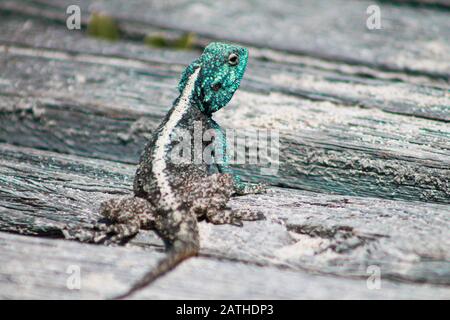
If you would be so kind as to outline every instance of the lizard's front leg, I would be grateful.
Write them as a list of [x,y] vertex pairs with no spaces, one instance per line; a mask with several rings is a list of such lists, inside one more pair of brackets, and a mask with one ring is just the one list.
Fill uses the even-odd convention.
[[227,142],[225,130],[218,124],[212,119],[210,117],[209,122],[210,127],[214,130],[214,142],[216,151],[214,156],[215,158],[215,163],[220,173],[226,174],[230,174],[233,178],[233,184],[234,194],[238,195],[255,194],[265,193],[267,190],[267,186],[264,184],[255,184],[243,182],[240,176],[236,174],[229,164],[229,155],[227,151]]

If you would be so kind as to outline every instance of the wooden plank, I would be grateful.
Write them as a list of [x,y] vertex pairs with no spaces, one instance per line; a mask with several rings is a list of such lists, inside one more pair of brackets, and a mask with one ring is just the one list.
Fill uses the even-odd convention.
[[[446,121],[450,121],[450,113],[448,83],[440,81],[431,81],[425,77],[408,75],[403,73],[385,72],[372,68],[325,61],[319,59],[294,55],[263,49],[251,48],[251,56],[250,65],[242,87],[267,92],[275,91],[319,101],[328,101],[379,109],[395,113]],[[8,46],[27,46],[38,48],[54,49],[79,56],[79,60],[95,61],[95,56],[102,56],[103,63],[128,65],[140,68],[146,68],[145,62],[155,68],[162,64],[169,64],[176,73],[194,59],[200,52],[192,51],[155,50],[136,42],[123,41],[119,43],[99,42],[77,31],[71,31],[35,20],[23,18],[4,16],[1,22],[2,31],[0,42]],[[126,58],[131,61],[105,59],[105,57],[114,58]]]
[[[352,30],[344,36],[343,27],[355,26],[356,21],[335,20],[334,3],[316,17],[307,17],[301,44],[292,42],[294,34],[275,35],[266,46],[267,28],[260,26],[261,33],[250,40],[245,32],[228,37],[220,23],[205,33],[203,25],[224,12],[243,30],[255,30],[234,17],[245,1],[217,13],[222,4],[212,6],[209,17],[193,26],[185,21],[173,25],[179,14],[194,15],[196,4],[173,2],[166,24],[153,15],[168,10],[164,3],[150,14],[144,13],[131,18],[127,8],[142,8],[143,1],[130,2],[124,11],[116,0],[100,5],[120,22],[127,40],[116,43],[102,42],[28,17],[40,15],[61,23],[65,20],[64,0],[40,0],[32,1],[0,1],[0,142],[0,196],[0,231],[0,262],[0,298],[106,298],[122,291],[160,259],[161,240],[152,232],[143,232],[126,247],[95,246],[48,238],[65,238],[64,227],[91,228],[91,223],[99,218],[98,205],[107,198],[130,193],[137,157],[147,138],[171,105],[180,71],[200,52],[149,49],[136,41],[147,32],[177,33],[197,29],[199,45],[216,38],[231,39],[268,49],[251,47],[251,61],[245,81],[230,106],[216,116],[227,128],[254,128],[279,130],[281,141],[279,172],[264,177],[257,166],[237,167],[246,178],[297,189],[271,188],[268,194],[234,198],[230,205],[262,211],[268,220],[248,223],[241,228],[200,223],[202,253],[139,294],[139,298],[450,298],[450,251],[448,205],[450,198],[450,152],[448,72],[448,36],[446,12],[382,5],[390,18],[387,30],[398,27],[398,34]],[[66,270],[71,264],[82,268],[82,290],[68,290]],[[367,287],[368,267],[380,268],[383,289],[371,290]],[[338,3],[347,18],[354,18],[367,2]],[[273,18],[274,7],[264,3],[248,19]],[[287,22],[291,21],[298,7],[292,5],[276,8]],[[415,50],[404,26],[416,31],[417,43],[432,50]],[[391,47],[374,47],[368,55],[360,51],[375,39],[375,46],[383,41]],[[314,22],[337,26],[328,37]],[[98,2],[82,1],[83,12],[97,8]],[[420,26],[411,25],[420,13],[428,16]],[[302,2],[303,15],[313,11],[314,5]],[[422,28],[431,25],[435,28],[432,36]],[[4,15],[23,9],[22,16]],[[313,36],[329,43],[312,42]]]
[[[250,66],[249,77],[228,108],[218,113],[217,119],[228,128],[258,128],[279,130],[281,139],[280,168],[277,175],[261,177],[259,167],[247,166],[243,172],[247,179],[265,180],[275,185],[352,195],[444,202],[449,203],[449,132],[447,123],[396,115],[377,110],[350,106],[341,102],[315,101],[286,93],[289,87],[278,90],[279,84],[271,85],[268,81],[262,88],[259,82],[264,76],[257,63]],[[80,55],[14,46],[5,48],[0,58],[4,63],[0,86],[1,103],[0,130],[0,141],[76,154],[135,163],[148,136],[176,97],[175,89],[181,67],[155,62],[147,62],[118,58],[104,59],[94,55]],[[281,77],[293,77],[286,71]],[[295,81],[289,81],[288,86],[295,85]],[[430,96],[416,96],[419,100]],[[444,95],[441,99],[445,102],[448,98]]]
[[0,218],[0,226],[2,230],[42,236],[49,235],[62,236],[61,230],[65,225],[87,223],[99,218],[97,211],[100,202],[108,198],[108,193],[117,194],[131,193],[130,183],[134,173],[133,166],[98,160],[45,152],[27,148],[23,149],[7,145],[2,145],[1,152],[1,196],[2,206]]
[[[73,242],[20,236],[0,232],[0,298],[5,299],[100,299],[109,298],[123,291],[161,258],[162,254],[139,249],[85,245]],[[380,290],[369,290],[365,280],[342,279],[286,270],[270,267],[263,268],[250,264],[212,259],[202,257],[189,260],[176,269],[133,297],[137,299],[334,299],[403,299],[449,299],[450,289],[424,285],[393,283],[382,279]],[[81,290],[67,288],[74,270],[80,270]]]
[[231,4],[218,2],[207,5],[198,2],[172,1],[168,3],[149,2],[141,0],[129,1],[124,5],[122,1],[114,1],[102,2],[90,0],[77,1],[67,0],[35,0],[16,3],[8,0],[1,6],[13,12],[25,12],[65,22],[65,10],[68,5],[78,4],[84,13],[83,20],[86,24],[90,12],[101,12],[116,18],[124,34],[142,38],[155,28],[195,33],[206,41],[213,39],[220,39],[244,43],[255,46],[280,50],[354,64],[373,66],[384,70],[399,71],[449,80],[450,68],[450,22],[448,10],[437,10],[433,8],[419,8],[388,3],[379,3],[382,22],[380,30],[369,30],[366,26],[367,15],[366,10],[373,3],[369,1],[351,1],[341,0],[330,2],[325,0],[269,3],[260,3],[257,7],[249,1],[235,1]]
[[[263,212],[268,220],[248,223],[242,228],[227,225],[216,226],[203,222],[200,226],[203,255],[224,259],[250,262],[262,266],[281,266],[293,271],[304,270],[315,273],[361,278],[366,277],[366,268],[371,265],[379,266],[385,279],[398,279],[409,282],[448,285],[450,277],[450,251],[448,207],[444,205],[318,194],[298,190],[274,188],[267,194],[233,198],[231,206],[238,208],[244,207]],[[68,226],[90,228],[90,222],[99,219],[98,208],[100,202],[110,197],[130,193],[133,178],[134,166],[112,162],[31,149],[2,144],[0,148],[0,230],[31,235],[51,237],[63,237],[62,229]],[[139,238],[133,241],[133,245],[161,247],[162,243],[153,232],[144,232]]]

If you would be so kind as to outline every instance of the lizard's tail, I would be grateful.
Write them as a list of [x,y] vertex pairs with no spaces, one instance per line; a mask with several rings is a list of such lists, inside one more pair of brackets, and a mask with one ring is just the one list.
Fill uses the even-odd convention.
[[176,267],[180,263],[184,260],[190,257],[195,256],[198,252],[198,248],[187,248],[183,251],[169,251],[167,257],[163,258],[154,269],[149,272],[141,279],[136,283],[125,293],[115,297],[112,299],[124,299],[129,297],[134,293],[150,284],[158,278],[169,271]]
[[[160,260],[155,268],[148,272],[125,293],[115,297],[112,299],[125,299],[134,293],[150,284],[158,278],[174,268],[183,261],[198,254],[200,246],[199,245],[199,237],[196,217],[192,217],[181,223],[186,225],[189,230],[189,232],[177,235],[176,239],[172,244],[167,252],[167,256]],[[183,229],[180,224],[180,230]]]

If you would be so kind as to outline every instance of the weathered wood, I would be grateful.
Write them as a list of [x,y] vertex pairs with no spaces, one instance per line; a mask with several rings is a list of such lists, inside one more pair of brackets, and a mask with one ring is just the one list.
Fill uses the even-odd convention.
[[[156,259],[161,258],[162,254],[134,248],[91,246],[68,241],[43,239],[0,233],[0,299],[100,299],[109,298],[122,292],[134,281],[156,263]],[[382,280],[380,290],[369,290],[365,280],[342,279],[309,274],[301,271],[294,272],[272,267],[263,268],[252,264],[198,257],[187,261],[176,269],[133,297],[139,299],[332,299],[403,299],[407,298],[420,299],[448,299],[450,295],[449,289],[432,286],[396,283]],[[70,276],[79,268],[81,277],[81,290],[71,290],[66,286]]]
[[[307,270],[320,273],[329,273],[342,276],[365,277],[367,265],[379,265],[385,279],[401,279],[405,281],[441,284],[450,284],[450,250],[448,206],[434,204],[414,203],[366,198],[335,196],[285,189],[274,189],[268,194],[234,198],[230,204],[235,207],[246,207],[263,212],[267,216],[267,221],[248,223],[242,228],[231,226],[215,226],[205,223],[201,223],[202,254],[231,260],[248,261],[262,265],[284,266],[293,270]],[[100,202],[111,196],[130,193],[134,166],[105,161],[41,151],[2,144],[0,148],[0,178],[0,230],[25,234],[55,237],[63,237],[62,228],[82,226],[90,229],[90,222],[99,219],[98,208]],[[161,242],[151,231],[132,243],[139,245],[162,246]]]
[[[413,94],[419,87],[406,81],[400,86],[387,80],[379,79],[372,82],[364,78],[355,78],[348,88],[328,79],[328,74],[317,80],[298,79],[299,70],[295,66],[285,67],[275,62],[253,61],[249,67],[249,75],[229,108],[218,114],[219,121],[230,128],[266,128],[280,130],[281,138],[280,169],[277,176],[261,177],[258,167],[245,167],[243,173],[248,179],[266,180],[273,184],[342,194],[443,202],[449,203],[449,132],[447,123],[390,114],[390,109],[402,106],[406,113],[418,114],[412,105],[427,103],[427,116],[447,120],[449,104],[448,92],[442,89],[427,87],[422,94]],[[21,30],[15,23],[12,28],[5,19],[6,38],[14,40],[15,46],[3,47],[0,58],[4,66],[0,82],[1,112],[0,141],[76,154],[135,163],[149,133],[157,124],[176,96],[175,86],[183,64],[192,59],[192,53],[164,54],[157,60],[155,50],[144,51],[134,44],[128,44],[131,49],[124,57],[120,57],[120,47],[114,44],[102,44],[108,54],[100,55],[101,47],[93,47],[92,41],[72,32],[63,33],[66,38],[73,37],[73,42],[67,41],[68,49],[62,50],[65,45],[49,42],[57,32],[50,27],[39,37],[25,37],[26,32],[12,34],[12,30]],[[388,112],[356,107],[365,104],[374,107],[368,99],[372,90],[387,100],[381,103]],[[355,87],[365,82],[359,100],[344,94],[351,86]],[[330,92],[317,91],[297,92],[297,82],[301,86],[321,86]],[[62,49],[56,52],[45,49],[18,47],[19,44]],[[25,29],[41,30],[44,26],[33,23]],[[336,90],[340,100],[331,97],[331,92]],[[405,89],[403,94],[391,95],[392,90],[401,93],[401,87]],[[337,71],[333,71],[334,77],[344,77]],[[267,81],[266,73],[272,74],[271,81]],[[73,54],[86,49],[87,54]]]
[[[419,76],[408,75],[403,73],[386,72],[368,67],[349,65],[342,63],[328,62],[312,57],[305,57],[268,50],[251,48],[251,56],[250,65],[242,87],[264,92],[275,91],[319,101],[337,102],[346,105],[356,105],[371,108],[378,108],[389,112],[446,121],[450,121],[450,112],[448,88],[448,82],[435,81]],[[1,43],[8,46],[28,46],[36,48],[56,49],[73,55],[73,59],[78,58],[82,62],[112,64],[143,69],[149,67],[158,68],[164,63],[164,68],[178,72],[198,55],[198,52],[184,51],[154,50],[135,42],[124,41],[119,43],[104,42],[99,46],[98,40],[87,37],[81,31],[71,31],[34,20],[15,17],[3,16],[1,21],[2,33],[0,37]],[[95,56],[101,56],[104,61],[99,61]],[[121,59],[104,59],[107,58],[127,58],[127,60]],[[21,54],[27,54],[24,49]],[[272,75],[268,79],[267,74]]]
[[[162,257],[162,241],[152,232],[143,232],[126,247],[93,246],[53,238],[64,238],[64,229],[73,227],[92,228],[91,223],[99,218],[98,205],[107,198],[130,193],[136,160],[148,137],[176,98],[176,84],[182,68],[198,55],[197,51],[175,51],[150,48],[135,40],[149,32],[179,33],[196,30],[199,46],[213,39],[228,39],[250,44],[251,59],[244,82],[229,107],[217,114],[218,122],[229,128],[260,128],[280,131],[280,170],[272,176],[263,176],[257,166],[236,167],[247,180],[266,181],[275,186],[288,186],[296,189],[271,188],[268,194],[234,198],[230,205],[262,211],[268,220],[245,223],[243,228],[200,223],[201,257],[190,260],[137,296],[143,298],[420,298],[449,299],[450,249],[448,206],[450,202],[450,122],[448,12],[382,4],[382,13],[388,23],[383,31],[364,31],[366,1],[317,4],[325,7],[313,17],[310,2],[274,7],[264,3],[244,21],[235,17],[246,1],[230,5],[214,4],[205,19],[194,24],[180,17],[190,18],[205,6],[175,1],[166,16],[167,4],[160,4],[150,13],[142,9],[143,1],[127,2],[127,9],[118,0],[104,3],[81,1],[83,13],[100,8],[117,19],[125,37],[119,42],[103,42],[30,17],[40,16],[61,23],[65,18],[66,0],[37,0],[29,1],[0,1],[0,224],[0,275],[0,298],[106,298],[124,290]],[[67,290],[67,266],[80,265],[82,273],[82,291]],[[275,13],[284,17],[270,27],[285,29],[284,23],[303,33],[273,32],[263,25],[252,24],[264,15],[273,20]],[[383,290],[369,290],[366,285],[368,266],[380,267]],[[214,18],[219,22],[206,33],[205,28]],[[417,25],[414,20],[423,14],[428,16]],[[23,237],[11,233],[42,237]],[[168,21],[159,20],[162,12]],[[83,14],[84,26],[89,17]],[[236,33],[234,28],[249,31]]]
[[370,30],[366,27],[367,9],[374,2],[357,0],[317,1],[303,1],[275,3],[263,2],[255,6],[250,1],[216,2],[208,5],[195,2],[175,1],[165,2],[136,0],[127,2],[112,0],[107,2],[91,0],[34,0],[32,1],[5,1],[0,8],[7,9],[13,12],[24,12],[65,22],[65,10],[69,5],[78,4],[84,14],[83,21],[87,23],[90,12],[102,12],[117,19],[123,34],[142,38],[155,28],[196,33],[204,42],[213,39],[223,39],[260,47],[276,49],[336,61],[373,66],[381,69],[419,74],[434,78],[449,80],[450,68],[450,22],[448,10],[436,10],[432,8],[418,8],[387,3],[377,3],[381,10],[382,30]]
[[[134,172],[132,166],[91,159],[85,159],[72,156],[43,152],[28,148],[22,149],[2,144],[1,153],[1,173],[0,177],[1,187],[0,192],[2,205],[0,211],[0,229],[8,231],[34,235],[62,237],[61,229],[64,225],[86,223],[98,219],[98,206],[101,201],[107,198],[107,193],[118,194],[129,193],[131,189],[129,184]],[[95,207],[91,200],[95,199]],[[107,167],[101,167],[107,163]]]

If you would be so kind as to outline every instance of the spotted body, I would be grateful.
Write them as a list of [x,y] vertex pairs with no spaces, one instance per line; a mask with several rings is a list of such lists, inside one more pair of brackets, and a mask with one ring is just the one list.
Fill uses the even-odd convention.
[[228,224],[241,225],[243,220],[254,220],[262,218],[260,214],[245,210],[233,210],[226,205],[232,194],[256,193],[265,191],[263,186],[244,184],[232,172],[227,163],[226,152],[220,153],[220,158],[212,164],[201,161],[175,162],[171,157],[179,142],[179,132],[188,132],[192,135],[195,128],[200,128],[202,136],[209,129],[215,133],[215,143],[220,143],[220,148],[225,149],[225,139],[224,132],[210,116],[228,103],[239,86],[247,65],[248,55],[247,49],[234,45],[219,43],[213,43],[207,46],[202,55],[188,66],[183,73],[178,87],[180,94],[170,110],[145,147],[134,179],[134,196],[110,200],[102,204],[101,213],[113,224],[101,226],[92,238],[94,242],[124,242],[131,238],[141,229],[154,229],[165,242],[167,254],[154,269],[149,272],[127,292],[117,298],[124,298],[150,283],[185,259],[197,254],[200,247],[197,221],[203,219],[215,224]]

